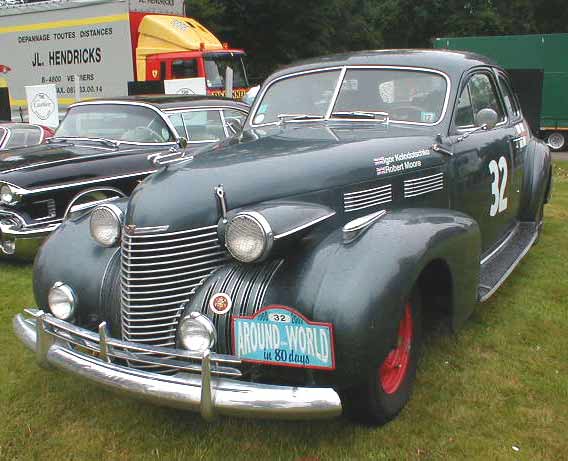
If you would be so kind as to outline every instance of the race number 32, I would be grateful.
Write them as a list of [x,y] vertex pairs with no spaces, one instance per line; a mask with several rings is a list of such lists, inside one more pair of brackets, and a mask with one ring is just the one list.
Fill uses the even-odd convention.
[[493,175],[493,179],[491,187],[491,192],[493,196],[493,201],[490,208],[490,216],[494,216],[506,210],[508,201],[506,197],[504,197],[508,176],[508,167],[507,162],[504,156],[501,156],[498,161],[492,160],[489,164],[490,173]]

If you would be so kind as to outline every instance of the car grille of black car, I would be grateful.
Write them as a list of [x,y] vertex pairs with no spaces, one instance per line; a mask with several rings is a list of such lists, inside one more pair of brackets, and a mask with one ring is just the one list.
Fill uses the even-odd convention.
[[174,346],[178,322],[183,310],[182,304],[186,302],[206,277],[225,262],[229,258],[217,238],[217,225],[210,226],[174,232],[154,232],[150,229],[124,229],[122,241],[122,283],[121,306],[122,318],[121,323],[123,340],[156,346]]

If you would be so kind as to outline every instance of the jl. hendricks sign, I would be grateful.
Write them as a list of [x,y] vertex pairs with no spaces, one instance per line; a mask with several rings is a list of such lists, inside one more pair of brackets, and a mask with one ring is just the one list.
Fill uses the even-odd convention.
[[175,15],[180,16],[184,15],[184,0],[129,0],[129,10],[136,12],[155,13]]

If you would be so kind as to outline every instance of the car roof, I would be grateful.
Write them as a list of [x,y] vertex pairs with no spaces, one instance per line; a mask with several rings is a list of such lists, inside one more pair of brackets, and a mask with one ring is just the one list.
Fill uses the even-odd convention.
[[113,102],[120,102],[143,103],[152,105],[162,110],[169,110],[179,108],[185,108],[209,106],[219,107],[236,108],[248,111],[250,107],[245,103],[228,98],[215,96],[193,95],[139,95],[135,96],[131,96],[115,98],[111,98],[95,99],[81,102],[82,105],[91,102],[101,103],[103,102],[111,104]]
[[12,129],[16,128],[27,129],[36,129],[40,126],[39,125],[21,122],[1,121],[0,122],[0,128]]
[[466,70],[472,67],[481,66],[500,67],[495,62],[484,56],[472,52],[426,49],[393,49],[389,50],[369,50],[337,54],[304,60],[282,68],[272,75],[271,80],[288,74],[328,67],[375,65],[428,68],[444,72],[450,75],[460,75]]

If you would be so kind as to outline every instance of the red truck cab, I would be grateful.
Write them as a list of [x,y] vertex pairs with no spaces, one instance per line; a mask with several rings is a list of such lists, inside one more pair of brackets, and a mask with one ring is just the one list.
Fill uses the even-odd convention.
[[194,19],[185,17],[136,13],[130,13],[131,29],[135,74],[137,81],[157,80],[166,80],[201,77],[205,79],[207,95],[225,95],[225,74],[227,66],[233,69],[233,98],[241,98],[248,91],[249,86],[243,59],[247,54],[242,49],[230,49],[227,44],[223,44],[208,30]]

